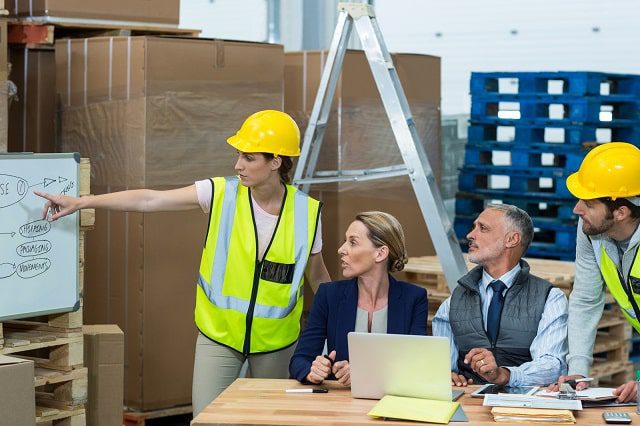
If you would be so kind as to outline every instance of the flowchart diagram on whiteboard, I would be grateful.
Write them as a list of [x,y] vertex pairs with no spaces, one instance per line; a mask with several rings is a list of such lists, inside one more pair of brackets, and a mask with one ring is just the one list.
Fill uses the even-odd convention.
[[37,315],[75,310],[79,305],[79,251],[79,215],[75,213],[52,222],[42,218],[42,213],[46,200],[35,195],[32,191],[41,191],[53,194],[78,196],[79,154],[0,154],[0,321]]

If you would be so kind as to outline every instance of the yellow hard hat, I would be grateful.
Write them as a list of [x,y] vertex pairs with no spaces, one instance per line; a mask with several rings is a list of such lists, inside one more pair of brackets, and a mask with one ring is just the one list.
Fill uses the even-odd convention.
[[609,197],[613,199],[633,197],[640,195],[640,149],[631,144],[623,142],[611,142],[598,146],[590,151],[583,160],[578,171],[570,175],[566,180],[567,188],[577,198],[586,200],[604,197]]
[[300,155],[300,131],[295,121],[287,114],[283,112],[275,110],[265,110],[254,113],[245,120],[241,127],[235,135],[228,138],[227,142],[239,151],[249,153],[261,152],[292,157]]

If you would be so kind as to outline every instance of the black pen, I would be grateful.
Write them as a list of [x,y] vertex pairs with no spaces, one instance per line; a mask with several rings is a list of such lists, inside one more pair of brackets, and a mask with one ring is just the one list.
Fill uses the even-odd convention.
[[325,358],[330,361],[331,368],[332,366],[333,368],[333,366],[335,362],[335,361],[331,359],[328,355],[323,355],[324,357]]

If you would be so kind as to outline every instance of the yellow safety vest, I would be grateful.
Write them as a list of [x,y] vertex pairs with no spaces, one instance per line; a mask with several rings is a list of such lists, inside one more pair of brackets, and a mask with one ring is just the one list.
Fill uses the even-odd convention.
[[258,260],[258,242],[250,191],[246,186],[240,185],[237,177],[213,178],[213,195],[207,236],[201,259],[196,298],[195,319],[197,327],[207,337],[246,355],[274,351],[287,347],[297,340],[300,330],[300,320],[303,304],[303,284],[305,267],[314,241],[321,205],[318,201],[292,186],[286,184],[286,193],[273,237],[262,260]]
[[601,273],[610,292],[616,301],[622,309],[623,314],[631,325],[639,332],[640,332],[640,294],[640,259],[637,248],[629,273],[627,274],[628,278],[625,283],[624,277],[606,251],[603,243],[599,241],[592,241]]

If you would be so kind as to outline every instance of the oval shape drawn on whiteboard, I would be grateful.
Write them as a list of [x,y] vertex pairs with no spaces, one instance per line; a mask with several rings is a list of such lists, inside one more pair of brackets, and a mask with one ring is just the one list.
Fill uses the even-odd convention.
[[50,231],[51,227],[51,223],[43,218],[39,220],[22,225],[19,229],[19,232],[23,237],[28,238],[36,237],[45,234]]
[[5,174],[0,174],[0,208],[8,207],[21,201],[25,197],[28,192],[29,186],[28,182],[22,178]]
[[15,273],[15,265],[11,263],[0,263],[0,279],[7,278],[9,277]]
[[50,268],[51,264],[51,259],[41,258],[34,259],[28,260],[17,265],[16,270],[17,275],[23,278],[32,278],[41,274],[45,272]]
[[16,252],[19,256],[24,257],[31,257],[40,255],[46,253],[50,251],[52,247],[52,243],[47,240],[36,240],[24,243],[20,245],[16,248]]

